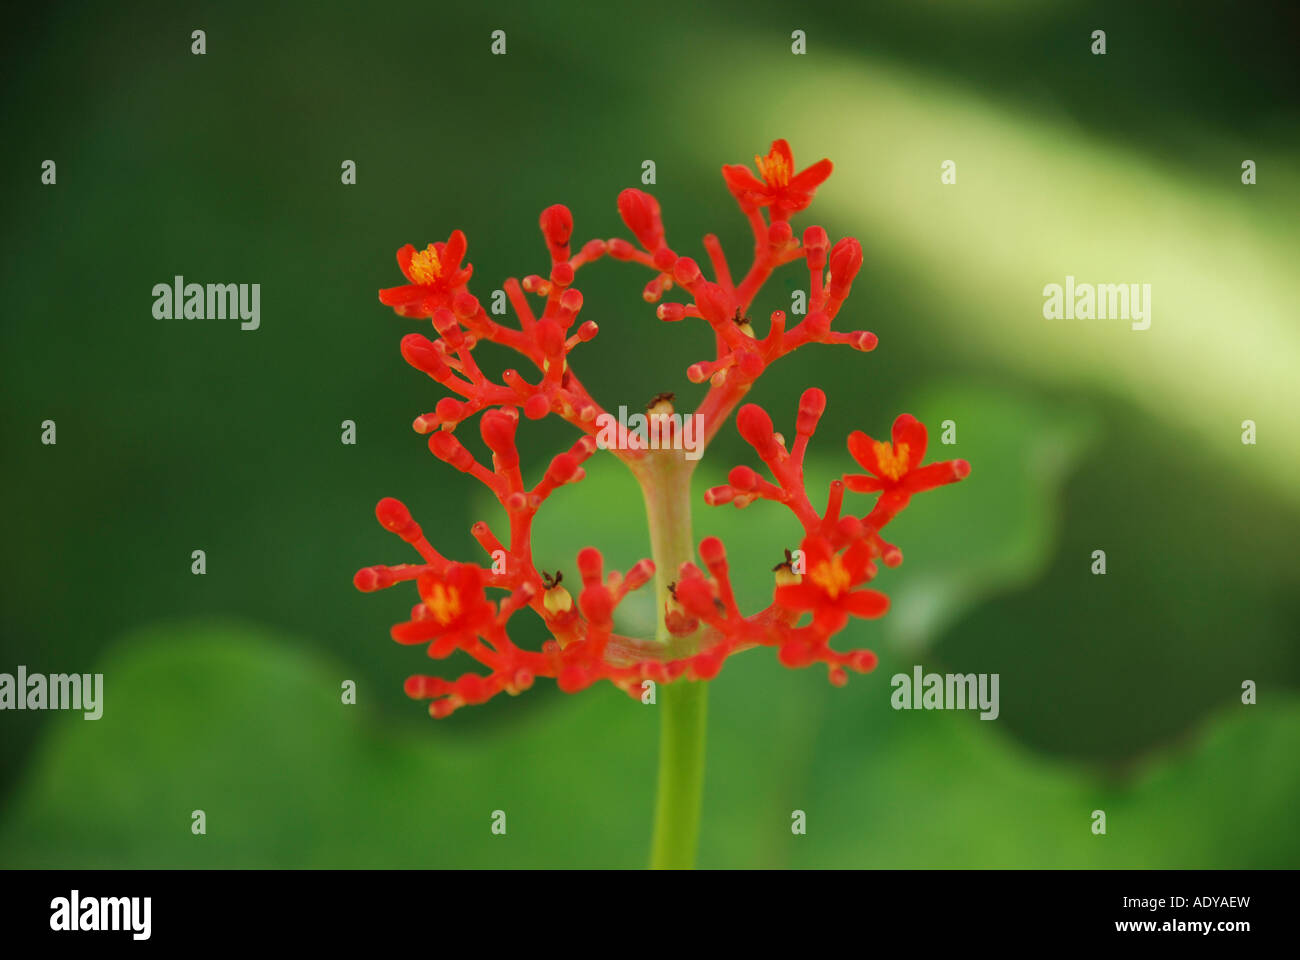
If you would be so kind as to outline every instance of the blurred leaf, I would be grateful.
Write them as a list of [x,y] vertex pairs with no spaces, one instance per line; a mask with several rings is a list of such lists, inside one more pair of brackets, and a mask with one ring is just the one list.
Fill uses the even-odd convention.
[[[341,705],[338,665],[301,654],[260,629],[159,626],[122,643],[106,664],[106,710],[99,722],[62,715],[0,827],[5,867],[300,867],[641,866],[647,848],[656,729],[654,711],[607,688],[570,698],[525,729],[489,737],[471,736],[464,726],[432,723],[423,735],[396,734],[377,721],[371,698],[394,694],[361,687],[358,706]],[[1131,786],[1109,786],[1013,747],[992,723],[953,713],[893,712],[880,674],[836,691],[814,672],[786,672],[772,660],[746,654],[716,682],[702,863],[713,866],[1055,866],[1059,865],[1294,866],[1300,839],[1258,832],[1259,823],[1285,823],[1300,794],[1295,768],[1274,762],[1300,750],[1300,703],[1244,708],[1211,731],[1188,755],[1163,758]],[[1110,835],[1095,839],[1088,830],[1093,808],[1107,809]],[[805,809],[811,829],[805,838],[790,835],[790,810]],[[507,812],[507,836],[488,830],[494,809]],[[193,809],[206,811],[207,835],[189,832]]]
[[[1300,862],[1300,839],[1293,830],[1259,830],[1259,824],[1285,824],[1300,795],[1300,776],[1293,764],[1277,762],[1300,749],[1300,702],[1290,696],[1272,708],[1231,706],[1180,747],[1148,758],[1128,780],[1118,780],[1082,767],[1049,760],[1016,744],[998,721],[952,711],[893,711],[886,677],[911,666],[887,654],[876,674],[832,693],[820,677],[753,660],[736,669],[752,675],[722,688],[711,706],[714,763],[725,750],[727,772],[712,771],[704,829],[706,860],[731,866],[874,868],[960,867],[1293,867]],[[790,833],[791,812],[798,808],[808,814],[809,834],[798,838]],[[1091,834],[1091,813],[1098,808],[1106,811],[1108,832],[1103,838]],[[763,678],[780,672],[779,690]]]
[[[1136,156],[1131,144],[1080,127],[1074,115],[990,99],[957,78],[846,50],[828,51],[795,76],[769,72],[743,87],[729,82],[740,63],[762,56],[768,38],[743,37],[728,45],[725,55],[700,60],[717,97],[682,100],[696,110],[688,120],[720,117],[718,135],[730,143],[752,134],[753,120],[743,107],[756,95],[768,100],[790,142],[835,159],[836,173],[817,196],[819,215],[864,242],[873,296],[905,299],[908,317],[925,316],[925,343],[1025,380],[1119,398],[1193,435],[1200,449],[1296,505],[1300,444],[1282,441],[1300,428],[1300,382],[1293,370],[1300,343],[1292,299],[1299,164],[1290,140],[1272,156],[1279,174],[1265,195],[1239,181],[1243,144],[1199,123],[1184,126],[1208,152],[1192,165],[1179,150]],[[1045,320],[1042,290],[1069,275],[1088,283],[1140,283],[1151,285],[1150,329],[1134,332],[1128,320]],[[826,123],[825,114],[801,108],[835,90],[833,109],[853,123]],[[1239,426],[1247,416],[1260,425],[1261,441],[1244,459]],[[938,165],[950,157],[962,171],[958,186],[941,185]],[[677,76],[681,91],[699,88],[695,74]],[[1264,441],[1265,423],[1281,442]]]
[[[903,650],[928,647],[945,628],[987,595],[1028,581],[1047,564],[1057,531],[1061,486],[1096,432],[1087,416],[999,389],[970,385],[946,385],[924,391],[906,409],[927,425],[930,433],[928,461],[963,458],[972,464],[972,473],[958,485],[918,496],[888,529],[886,537],[903,548],[905,560],[894,580],[890,615],[883,620],[887,634]],[[956,444],[941,444],[943,421],[955,421]]]
[[[359,685],[357,706],[341,704],[341,683],[350,678],[337,664],[300,653],[266,632],[245,627],[157,627],[133,637],[105,664],[106,704],[103,719],[92,722],[64,715],[0,831],[6,865],[109,867],[202,867],[527,866],[561,863],[639,867],[648,841],[640,838],[650,815],[649,782],[653,772],[653,718],[612,688],[566,702],[566,710],[549,712],[529,726],[486,744],[460,727],[429,724],[422,735],[395,734],[376,725],[374,698],[401,696],[399,679],[382,691]],[[631,808],[611,815],[601,783],[641,783],[631,794]],[[506,810],[508,834],[502,838],[489,833],[492,810]],[[197,808],[207,813],[207,835],[191,835],[190,815]],[[624,745],[639,738],[644,749],[629,752]]]

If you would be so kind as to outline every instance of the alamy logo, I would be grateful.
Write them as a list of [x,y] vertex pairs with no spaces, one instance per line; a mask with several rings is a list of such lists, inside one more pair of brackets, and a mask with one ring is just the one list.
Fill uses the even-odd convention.
[[1132,330],[1147,330],[1151,324],[1151,284],[1108,284],[1076,283],[1073,276],[1067,275],[1065,285],[1050,283],[1043,288],[1044,303],[1043,312],[1044,319],[1119,319],[1130,320]]
[[64,932],[91,931],[130,931],[134,940],[148,940],[151,934],[151,897],[81,897],[78,890],[73,889],[69,897],[56,897],[51,902],[50,930]]
[[153,315],[156,319],[240,319],[242,330],[257,330],[260,325],[260,284],[211,284],[185,283],[183,276],[176,275],[172,284],[162,283],[154,285],[152,292],[154,298]]
[[19,665],[16,674],[0,673],[0,710],[74,710],[83,711],[85,719],[96,720],[101,717],[103,709],[103,674],[28,674],[24,665]]
[[662,394],[651,400],[646,412],[629,415],[626,406],[619,406],[617,419],[611,413],[602,413],[596,417],[595,423],[599,430],[595,440],[600,449],[619,449],[646,450],[683,449],[687,460],[697,460],[701,457],[705,441],[703,417],[700,413],[683,415],[673,412],[673,394]]
[[924,674],[921,665],[915,665],[912,675],[900,673],[891,677],[891,686],[896,689],[891,697],[891,705],[896,710],[925,709],[948,709],[952,710],[981,709],[980,718],[986,720],[996,719],[999,714],[999,674]]

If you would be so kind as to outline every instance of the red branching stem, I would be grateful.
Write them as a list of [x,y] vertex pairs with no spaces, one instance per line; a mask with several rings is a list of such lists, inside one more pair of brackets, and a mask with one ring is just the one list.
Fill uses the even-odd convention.
[[[788,143],[778,139],[755,166],[725,165],[722,175],[754,235],[753,259],[738,285],[717,235],[702,239],[710,274],[669,246],[658,199],[636,188],[618,196],[618,212],[634,239],[591,240],[572,251],[573,214],[561,204],[546,208],[538,219],[551,264],[545,273],[507,279],[491,301],[494,315],[508,302],[518,326],[497,322],[471,292],[466,238],[459,230],[420,251],[407,244],[396,255],[407,285],[381,290],[380,299],[400,316],[430,320],[435,339],[411,332],[400,343],[405,360],[451,392],[413,422],[434,456],[487,486],[507,514],[508,545],[480,520],[470,530],[487,557],[483,564],[452,562],[433,548],[404,505],[388,497],[375,507],[379,523],[414,547],[423,563],[365,567],[353,579],[363,592],[414,581],[421,601],[391,633],[399,644],[424,644],[436,660],[462,651],[489,671],[452,680],[422,675],[409,677],[405,690],[438,717],[504,692],[517,695],[543,675],[570,693],[603,679],[638,697],[647,681],[712,680],[730,655],[758,646],[773,646],[787,667],[824,663],[833,684],[846,683],[848,670],[870,671],[876,659],[867,649],[838,653],[828,643],[853,617],[875,618],[888,608],[886,596],[866,586],[877,574],[877,561],[897,567],[903,554],[879,534],[916,494],[964,478],[971,468],[962,460],[923,465],[926,429],[907,414],[895,419],[890,440],[882,443],[857,430],[848,438],[849,453],[864,471],[831,481],[823,513],[817,513],[806,491],[803,464],[827,400],[815,386],[803,392],[789,445],[768,414],[753,403],[740,408],[735,423],[771,478],[741,464],[703,497],[711,505],[773,501],[792,511],[805,531],[800,546],[775,568],[772,602],[748,616],[738,608],[724,544],[712,536],[700,542],[695,563],[689,535],[689,481],[696,461],[649,445],[635,430],[607,415],[573,370],[572,353],[599,335],[599,325],[582,317],[584,297],[575,284],[577,270],[604,257],[640,264],[653,274],[641,293],[662,321],[704,320],[714,332],[714,357],[689,364],[687,379],[711,384],[696,412],[706,446],[772,362],[809,343],[840,344],[865,352],[876,348],[874,333],[833,329],[863,259],[861,245],[849,237],[832,244],[824,228],[810,225],[798,239],[790,224],[832,171],[828,159],[797,172]],[[584,479],[584,463],[600,446],[607,446],[640,479],[651,514],[655,553],[667,566],[657,582],[662,613],[658,638],[626,636],[615,630],[618,608],[628,595],[656,578],[656,564],[645,558],[624,572],[606,570],[601,552],[588,546],[577,554],[578,594],[536,566],[532,538],[535,514],[559,489]],[[531,489],[526,484],[516,440],[520,424],[554,414],[581,431],[580,440],[554,457]],[[748,312],[774,271],[800,258],[809,270],[805,309],[796,323],[777,309],[760,338]],[[508,636],[509,620],[525,608],[541,619],[551,638],[537,652],[518,648]],[[529,374],[508,367],[495,380],[479,366],[474,350],[488,340],[527,359]],[[477,414],[487,461],[471,453],[454,431]],[[878,495],[864,517],[843,514],[845,491]],[[664,394],[647,409],[657,415],[676,416]],[[660,302],[674,288],[690,298],[681,302]],[[674,443],[683,439],[680,424],[663,435]]]

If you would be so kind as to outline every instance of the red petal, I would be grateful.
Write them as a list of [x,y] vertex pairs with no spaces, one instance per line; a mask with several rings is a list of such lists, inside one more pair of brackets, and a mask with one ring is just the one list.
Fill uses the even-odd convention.
[[889,606],[889,598],[884,594],[874,590],[865,589],[851,592],[841,602],[842,607],[853,615],[862,618],[877,618],[884,615]]
[[810,194],[831,175],[833,168],[832,162],[828,159],[824,159],[802,171],[791,179],[789,186],[791,190]]
[[892,428],[892,439],[896,449],[903,443],[907,443],[907,466],[909,471],[919,466],[924,457],[928,440],[925,426],[909,414],[901,414],[895,421]]
[[844,475],[843,480],[846,487],[852,491],[862,493],[878,492],[884,488],[883,482],[876,478],[863,475]]
[[446,629],[432,620],[421,620],[404,622],[393,625],[389,633],[393,640],[400,644],[409,645],[425,643],[436,638]]
[[873,553],[870,543],[864,540],[859,540],[850,546],[843,555],[844,564],[850,575],[851,581],[855,585],[869,579],[873,572]]
[[471,277],[473,268],[472,265],[466,265],[464,269],[458,271],[451,274],[448,283],[448,288],[455,289],[464,286]]
[[415,252],[414,246],[408,243],[399,249],[396,254],[397,260],[399,267],[406,279],[412,283],[415,283],[409,272],[409,266]]
[[722,172],[729,189],[738,196],[747,192],[761,192],[766,190],[766,186],[747,166],[727,164],[722,167]]
[[834,555],[834,551],[829,541],[819,536],[805,537],[801,546],[804,552],[804,557],[807,565],[806,569],[811,569],[818,564],[830,561]]
[[827,606],[820,609],[814,614],[814,622],[817,628],[827,636],[841,631],[846,625],[849,619],[849,614],[844,604],[833,606]]
[[906,489],[912,493],[922,492],[939,486],[958,481],[969,473],[969,465],[962,459],[937,463],[909,472],[904,479]]
[[779,606],[795,610],[813,610],[825,602],[822,592],[810,584],[801,583],[777,588],[774,593],[774,600]]
[[446,272],[453,273],[458,270],[467,248],[467,240],[465,234],[458,229],[453,231],[442,252],[443,267]]
[[413,284],[379,290],[379,299],[381,303],[393,307],[410,305],[419,301],[427,296],[427,289]]
[[861,431],[853,431],[848,438],[848,449],[851,455],[858,464],[876,476],[880,476],[881,472],[875,450],[875,441],[868,435]]
[[787,140],[783,139],[777,139],[772,142],[769,154],[776,153],[782,157],[786,164],[786,169],[790,171],[794,171],[794,165],[792,151]]

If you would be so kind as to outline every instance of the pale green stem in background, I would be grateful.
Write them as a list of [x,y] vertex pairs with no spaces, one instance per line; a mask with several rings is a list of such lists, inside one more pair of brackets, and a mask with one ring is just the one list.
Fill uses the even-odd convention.
[[[661,742],[651,865],[655,869],[688,869],[694,866],[698,844],[704,772],[708,689],[706,683],[683,680],[661,687],[656,694],[656,709],[660,710]],[[659,614],[658,640],[667,643],[672,640],[663,623],[663,608],[669,597],[668,587],[677,577],[680,564],[694,559],[690,515],[690,483],[694,462],[686,460],[680,450],[653,451],[636,470],[644,494],[654,562],[656,566],[656,589]]]

